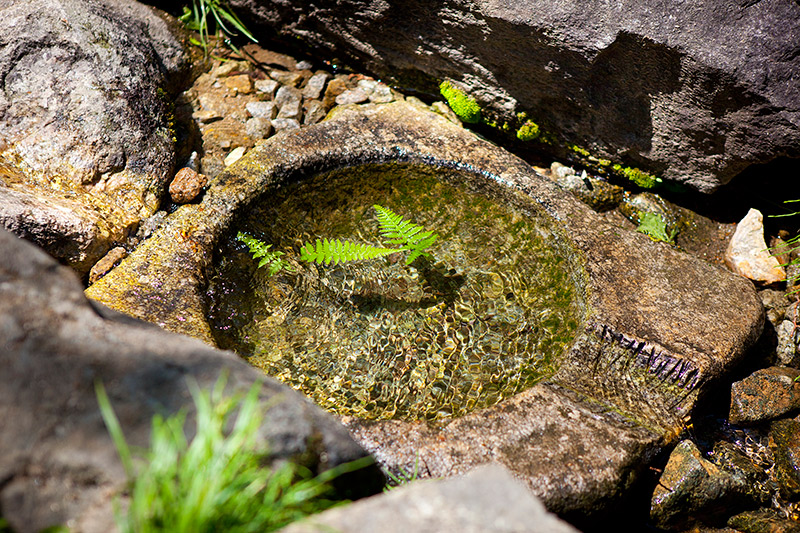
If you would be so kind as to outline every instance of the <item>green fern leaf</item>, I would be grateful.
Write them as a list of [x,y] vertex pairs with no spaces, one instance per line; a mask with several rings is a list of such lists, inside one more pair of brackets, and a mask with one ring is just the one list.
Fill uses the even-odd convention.
[[261,259],[258,264],[258,268],[267,267],[269,276],[273,276],[282,270],[292,271],[293,269],[283,257],[284,252],[270,250],[272,244],[267,244],[260,240],[240,232],[237,235],[237,239],[242,242],[248,247],[253,259]]
[[324,238],[326,239],[318,239],[313,243],[308,243],[301,248],[300,254],[300,259],[309,262],[315,262],[319,264],[336,264],[348,262],[373,259],[391,254],[392,253],[403,251],[402,249],[388,248],[378,247],[367,244]]
[[426,250],[432,246],[439,236],[431,231],[425,231],[422,227],[403,218],[389,209],[376,204],[373,206],[376,211],[382,235],[386,240],[388,244],[399,246],[401,250],[405,250],[410,252],[406,260],[406,264],[411,264],[417,257],[430,255]]

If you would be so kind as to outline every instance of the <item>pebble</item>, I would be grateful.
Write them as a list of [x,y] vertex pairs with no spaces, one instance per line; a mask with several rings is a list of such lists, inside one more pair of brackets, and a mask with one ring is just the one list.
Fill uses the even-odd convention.
[[729,420],[732,424],[743,425],[751,424],[774,419],[800,407],[800,383],[794,381],[800,374],[800,370],[784,367],[773,366],[768,368],[758,370],[740,381],[733,383],[731,387],[731,403],[729,413]]
[[302,98],[297,98],[286,101],[280,108],[277,118],[285,118],[294,119],[300,121],[302,114]]
[[317,123],[323,120],[327,114],[323,105],[319,100],[312,100],[304,104],[305,112],[303,124],[308,125]]
[[387,103],[391,102],[395,99],[390,87],[383,83],[378,83],[372,92],[369,97],[370,102],[375,103]]
[[207,109],[209,110],[203,110],[195,111],[192,115],[193,118],[202,124],[207,124],[222,119],[222,116],[214,110]]
[[335,98],[335,104],[340,105],[357,104],[365,102],[369,99],[368,94],[360,88],[346,90]]
[[256,140],[264,139],[269,136],[272,132],[273,127],[270,119],[262,117],[254,117],[247,120],[245,124],[245,129],[248,136]]
[[776,283],[786,279],[786,272],[775,257],[771,256],[764,239],[763,216],[757,209],[750,209],[746,216],[740,221],[725,253],[725,262],[732,271],[754,281],[766,284]]
[[272,125],[276,132],[283,130],[288,130],[299,129],[300,127],[298,120],[289,118],[277,118],[271,121]]
[[276,92],[280,85],[278,82],[272,79],[256,80],[255,83],[255,89],[260,93],[267,94],[270,98],[274,97]]
[[126,249],[122,247],[113,248],[91,268],[89,275],[89,284],[94,283],[100,279],[106,274],[123,259],[129,254]]
[[225,83],[226,87],[233,92],[234,96],[238,94],[250,94],[254,91],[253,82],[249,75],[245,74],[236,75],[226,78]]
[[288,71],[272,70],[269,74],[272,79],[285,86],[295,87],[299,85],[303,78],[303,74],[296,71]]
[[299,70],[309,70],[314,66],[308,61],[302,60],[296,64],[296,69]]
[[207,177],[188,167],[184,167],[178,171],[169,186],[169,191],[172,201],[177,204],[184,204],[195,200],[200,194],[207,183]]
[[295,87],[285,86],[281,86],[278,90],[275,96],[274,101],[279,110],[282,110],[284,106],[289,106],[294,107],[295,105],[299,106],[302,102],[303,96],[301,91]]
[[276,103],[271,101],[258,101],[254,102],[248,102],[245,107],[250,116],[256,118],[272,119],[277,117],[278,111]]
[[224,164],[226,167],[233,164],[243,157],[246,152],[246,147],[240,146],[231,151],[224,159]]
[[330,109],[335,103],[337,97],[347,90],[346,82],[341,78],[335,78],[330,80],[326,88],[323,100],[323,105],[326,109]]
[[246,61],[225,61],[212,70],[211,75],[218,78],[228,76],[234,72],[247,72],[250,68],[250,64]]
[[320,71],[311,76],[303,89],[302,94],[305,99],[317,99],[321,96],[327,82],[333,76],[329,73],[324,71]]

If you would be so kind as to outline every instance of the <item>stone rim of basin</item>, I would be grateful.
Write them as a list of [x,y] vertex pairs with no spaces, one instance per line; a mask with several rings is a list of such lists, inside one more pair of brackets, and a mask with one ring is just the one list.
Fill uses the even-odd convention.
[[[413,422],[344,420],[359,440],[383,462],[397,466],[413,464],[415,456],[391,450],[386,441],[404,442],[423,460],[430,476],[450,475],[468,470],[470,466],[493,459],[511,466],[552,509],[566,513],[598,509],[599,502],[630,487],[636,477],[629,474],[654,450],[678,436],[703,385],[732,367],[761,332],[765,314],[751,283],[638,233],[613,226],[515,156],[435,114],[405,102],[342,107],[324,123],[272,137],[217,177],[201,204],[183,206],[169,217],[167,224],[110,273],[86,290],[88,296],[125,313],[213,343],[205,315],[205,276],[217,238],[228,229],[237,211],[255,200],[266,186],[306,174],[361,164],[397,161],[449,166],[529,195],[572,242],[584,265],[587,313],[574,343],[555,375],[514,397],[433,430]],[[520,450],[533,435],[541,438],[539,443],[567,441],[574,447],[547,451],[521,472]],[[575,466],[575,446],[596,447],[599,457]],[[485,431],[484,436],[452,434],[455,427]],[[608,435],[588,437],[579,434],[578,428]],[[528,420],[535,409],[538,420]]]

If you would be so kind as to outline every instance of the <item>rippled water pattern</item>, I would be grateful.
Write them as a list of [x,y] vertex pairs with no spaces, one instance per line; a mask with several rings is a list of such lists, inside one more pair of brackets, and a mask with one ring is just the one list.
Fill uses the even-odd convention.
[[[268,277],[265,269],[258,270],[244,247],[231,237],[221,244],[209,291],[209,316],[220,346],[235,350],[264,371],[304,393],[319,405],[337,413],[371,419],[446,420],[495,403],[526,388],[555,371],[556,361],[573,339],[581,307],[566,254],[552,246],[552,234],[533,219],[508,205],[501,205],[438,180],[436,176],[455,179],[455,174],[397,164],[331,172],[276,191],[239,220],[231,235],[243,230],[284,251],[296,270]],[[403,253],[365,262],[326,266],[298,262],[300,244],[325,237],[381,244],[373,204],[386,206],[405,218],[439,234],[439,239],[431,249],[433,259],[406,266]]]

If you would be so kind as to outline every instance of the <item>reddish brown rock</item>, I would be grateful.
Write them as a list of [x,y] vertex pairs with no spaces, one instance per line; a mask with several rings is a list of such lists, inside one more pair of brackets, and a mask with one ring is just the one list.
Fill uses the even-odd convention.
[[800,384],[794,380],[800,375],[799,370],[783,367],[770,367],[755,372],[741,381],[733,383],[731,391],[731,402],[729,418],[730,422],[736,424],[745,424],[774,419],[794,409],[800,408]]
[[93,283],[100,279],[114,267],[118,262],[127,257],[128,253],[126,249],[120,246],[119,246],[112,249],[92,267],[89,276],[89,282]]
[[169,192],[173,202],[177,204],[184,204],[192,201],[198,197],[207,183],[207,179],[205,175],[199,174],[191,168],[183,167],[175,176],[169,187]]

